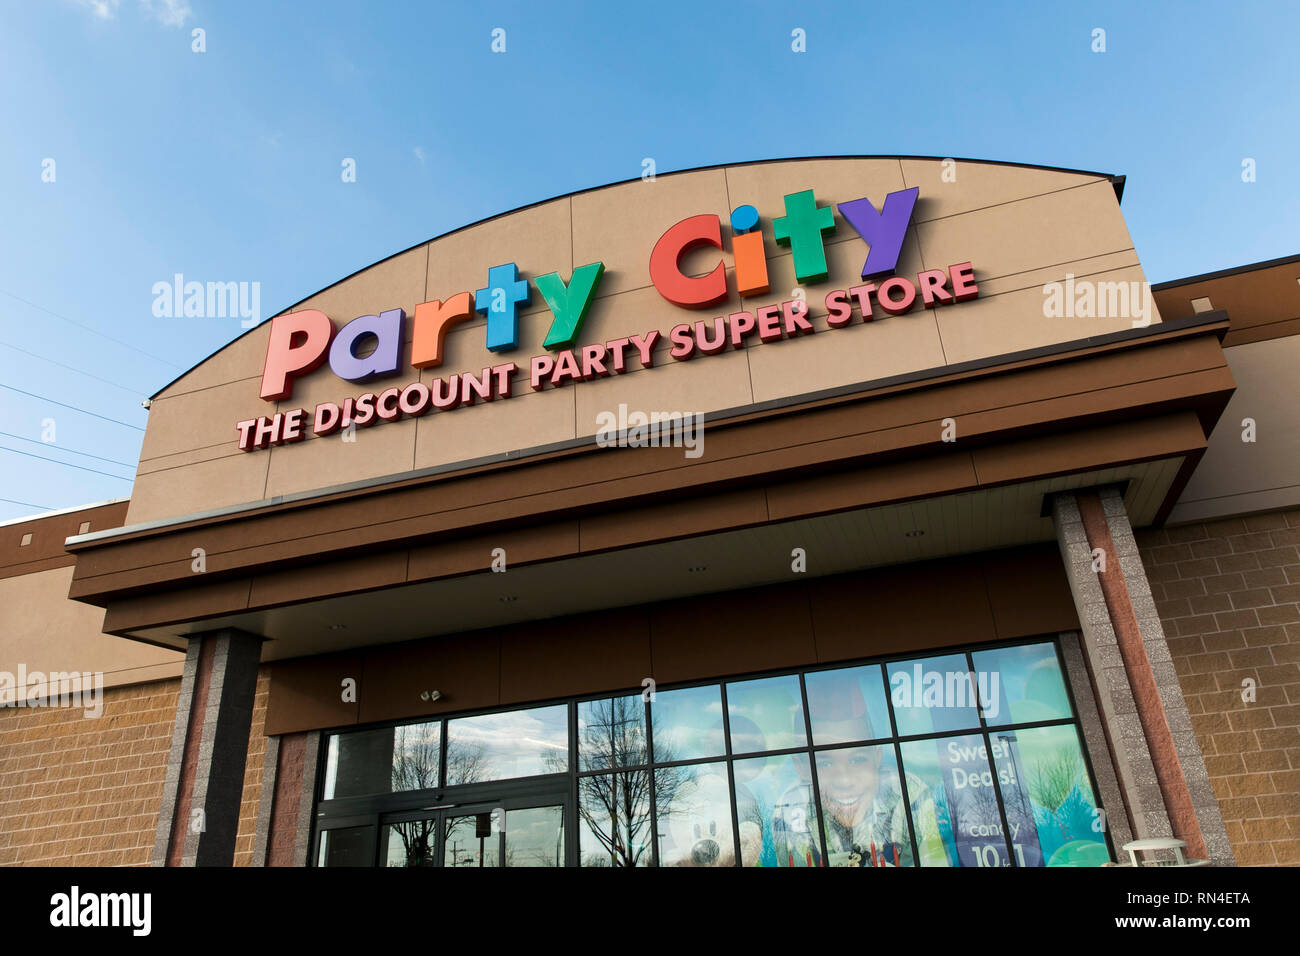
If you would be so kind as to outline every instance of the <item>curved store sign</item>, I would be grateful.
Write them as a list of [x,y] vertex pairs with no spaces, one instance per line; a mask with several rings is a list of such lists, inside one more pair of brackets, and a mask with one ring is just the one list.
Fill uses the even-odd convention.
[[[654,349],[666,340],[660,328],[601,343],[576,344],[606,267],[599,261],[576,267],[566,282],[558,272],[523,280],[514,261],[489,268],[485,287],[418,304],[411,318],[411,369],[437,368],[443,363],[445,336],[452,326],[481,314],[486,317],[486,349],[506,354],[519,348],[519,308],[531,303],[534,286],[553,314],[542,352],[527,361],[529,387],[535,391],[624,373],[632,367],[654,368]],[[869,247],[858,283],[825,293],[826,324],[830,331],[907,313],[919,303],[928,310],[979,296],[970,261],[921,272],[914,279],[893,274],[920,190],[913,188],[889,193],[880,210],[866,197],[837,204],[841,215]],[[328,363],[333,374],[346,382],[363,383],[401,374],[406,312],[401,308],[355,318],[339,328],[320,310],[302,310],[273,318],[259,396],[270,403],[290,399],[295,381]],[[489,367],[365,393],[340,403],[328,402],[238,422],[239,448],[249,451],[303,440],[309,431],[322,437],[353,425],[360,427],[511,397],[517,362],[509,361]],[[666,332],[670,358],[678,361],[815,333],[805,298],[798,297],[711,319],[677,324]],[[728,299],[728,265],[721,259],[709,274],[691,277],[681,270],[682,256],[701,246],[725,249],[718,215],[692,215],[669,228],[655,244],[649,259],[649,279],[665,300],[684,309],[706,309]],[[784,196],[785,214],[770,223],[777,242],[790,248],[797,282],[811,285],[829,280],[824,238],[836,231],[835,215],[808,190]],[[770,292],[763,236],[756,207],[742,204],[730,216],[734,287],[740,298],[753,298]],[[359,357],[356,346],[369,338],[378,342],[371,353]]]

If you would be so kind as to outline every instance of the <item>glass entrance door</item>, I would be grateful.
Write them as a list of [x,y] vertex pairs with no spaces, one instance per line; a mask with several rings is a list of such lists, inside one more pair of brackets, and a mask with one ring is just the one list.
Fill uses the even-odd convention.
[[505,797],[499,800],[470,804],[451,804],[383,815],[379,828],[377,853],[379,866],[400,867],[437,866],[449,868],[522,867],[560,867],[566,864],[567,841],[566,837],[567,797],[560,793]]

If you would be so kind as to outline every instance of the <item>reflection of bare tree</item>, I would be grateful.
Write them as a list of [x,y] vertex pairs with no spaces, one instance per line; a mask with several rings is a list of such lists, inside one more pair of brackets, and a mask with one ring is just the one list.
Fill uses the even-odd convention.
[[449,749],[447,759],[447,786],[479,782],[483,777],[485,766],[486,753],[483,744],[458,743]]
[[[597,841],[600,851],[583,852],[583,865],[630,867],[645,864],[651,845],[651,771],[646,767],[649,757],[644,725],[644,703],[640,697],[622,697],[592,702],[584,708],[579,744],[584,770],[609,769],[641,765],[640,769],[578,777],[578,810],[586,832]],[[680,781],[680,773],[674,768],[659,770],[658,786],[660,805],[670,804]],[[656,754],[658,761],[672,760],[671,753]]]
[[[446,769],[447,777],[446,785],[451,786],[479,782],[485,774],[486,752],[484,745],[460,742],[448,748]],[[450,837],[454,819],[448,815],[444,824],[444,842]],[[432,821],[427,822],[432,827]]]
[[[398,726],[394,732],[392,775],[392,792],[400,792],[437,788],[441,754],[440,737],[437,723]],[[393,824],[390,831],[402,841],[405,866],[425,866],[434,864],[434,818],[426,818]],[[447,784],[475,783],[482,776],[485,754],[483,746],[459,744],[447,754]],[[448,819],[445,837],[450,834],[451,820]]]
[[394,730],[392,772],[392,791],[399,792],[436,787],[441,751],[438,725],[418,724],[398,726]]
[[584,777],[579,780],[579,810],[587,830],[597,841],[602,852],[594,863],[619,867],[633,867],[640,864],[650,845],[650,770],[644,769],[620,773]]
[[[494,868],[500,866],[500,831],[491,825],[491,813],[449,817],[446,821],[444,867],[487,867]],[[479,823],[492,830],[479,837]],[[507,847],[507,859],[512,856]]]
[[[437,724],[398,725],[394,730],[392,769],[392,792],[398,792],[436,788],[441,754],[439,729]],[[427,866],[433,863],[433,821],[427,818],[392,825],[389,839],[394,834],[403,842],[405,866]]]

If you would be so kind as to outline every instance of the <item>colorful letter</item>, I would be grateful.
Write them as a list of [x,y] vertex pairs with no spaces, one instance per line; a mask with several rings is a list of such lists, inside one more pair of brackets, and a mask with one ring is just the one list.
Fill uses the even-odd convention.
[[725,265],[720,261],[714,270],[704,277],[687,277],[680,271],[680,259],[688,251],[701,243],[722,249],[720,222],[716,215],[699,215],[681,221],[666,231],[656,244],[652,252],[649,267],[652,282],[664,298],[677,305],[688,308],[706,308],[727,298]]
[[878,212],[868,198],[863,198],[839,204],[840,213],[871,247],[861,273],[862,278],[893,271],[896,266],[902,243],[911,218],[919,191],[917,187],[888,194],[882,210]]
[[736,284],[739,295],[745,297],[768,292],[770,287],[768,277],[764,246],[757,209],[751,205],[743,205],[732,211],[730,220],[733,231],[732,241]]
[[[403,309],[394,309],[375,315],[361,316],[346,324],[339,332],[330,348],[330,367],[338,377],[350,381],[357,382],[397,372],[401,363],[402,328],[405,317]],[[374,335],[379,341],[372,353],[364,357],[357,357],[354,352],[355,343],[365,335]]]
[[812,189],[784,196],[786,215],[773,221],[774,235],[779,243],[791,246],[797,281],[819,281],[827,278],[827,268],[822,236],[835,230],[834,214],[830,207],[818,207]]
[[531,295],[527,280],[518,280],[516,264],[512,262],[490,268],[487,287],[476,291],[475,309],[486,314],[487,320],[487,349],[494,351],[512,350],[518,347],[518,319],[517,308],[519,304],[528,305]]
[[594,296],[594,292],[604,271],[603,262],[596,262],[576,268],[567,287],[558,272],[537,277],[534,281],[550,308],[554,316],[549,332],[543,343],[545,348],[554,350],[571,346],[579,335],[584,320]]
[[434,367],[442,363],[446,333],[452,325],[470,318],[475,313],[469,292],[462,292],[451,297],[445,303],[434,300],[417,305],[414,312],[411,363],[414,368]]
[[318,310],[304,310],[275,317],[272,321],[260,395],[263,400],[276,401],[291,397],[293,379],[319,367],[325,359],[334,331],[333,324],[325,314]]

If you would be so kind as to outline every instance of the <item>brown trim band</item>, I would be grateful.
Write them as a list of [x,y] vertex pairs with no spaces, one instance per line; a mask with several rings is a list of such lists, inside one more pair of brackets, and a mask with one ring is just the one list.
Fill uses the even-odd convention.
[[[126,499],[105,504],[66,510],[43,516],[39,515],[24,521],[9,522],[0,527],[0,579],[74,565],[77,559],[65,548],[66,539],[77,534],[82,523],[89,523],[92,534],[123,527],[129,503]],[[23,547],[21,540],[25,534],[32,534],[31,543]]]
[[[659,685],[737,676],[956,646],[1047,635],[1077,629],[1080,625],[1056,544],[1044,544],[782,583],[621,608],[616,612],[586,613],[274,662],[264,723],[266,734],[284,734],[626,691],[651,676]],[[343,679],[356,680],[357,698],[345,701],[338,690]],[[420,692],[438,686],[443,696],[434,702]],[[943,600],[935,600],[935,581],[943,581]]]
[[[1022,479],[1033,449],[1012,450],[1011,442],[1042,444],[1068,458],[1073,435],[1083,428],[1109,428],[1120,441],[1136,415],[1153,418],[1190,411],[1202,433],[1196,444],[1180,439],[1182,452],[1197,448],[1225,405],[1234,385],[1212,326],[1199,335],[1081,356],[1045,367],[1033,365],[977,379],[847,399],[714,425],[702,458],[685,460],[678,449],[637,449],[629,453],[579,448],[527,463],[500,463],[468,471],[404,480],[303,502],[272,505],[253,512],[74,543],[78,561],[70,597],[98,604],[170,587],[192,588],[200,580],[192,569],[194,547],[205,549],[204,587],[294,566],[545,523],[729,491],[774,485],[812,475],[890,466],[906,460],[937,460],[950,469],[973,469],[979,486]],[[959,421],[959,442],[942,441],[944,420]]]
[[1294,317],[1229,331],[1222,342],[1225,348],[1288,337],[1300,334],[1300,317]]
[[340,552],[335,560],[287,567],[262,566],[254,573],[229,580],[203,580],[190,587],[117,595],[108,602],[104,632],[116,634],[402,585],[481,573],[493,548],[504,547],[517,567],[923,498],[1001,486],[1027,480],[1197,454],[1206,446],[1196,415],[1188,409],[1166,416],[918,459],[864,465],[843,471],[806,474],[780,482],[689,498],[675,498],[538,523],[481,531],[451,540],[416,540],[399,549],[357,555],[356,550]]

